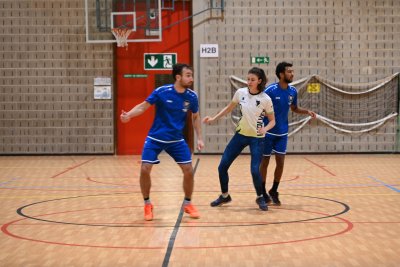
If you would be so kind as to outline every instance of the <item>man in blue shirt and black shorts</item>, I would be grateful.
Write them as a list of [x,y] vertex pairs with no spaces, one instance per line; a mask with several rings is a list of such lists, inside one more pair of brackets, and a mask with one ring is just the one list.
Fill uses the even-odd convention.
[[194,184],[194,176],[192,164],[191,152],[183,136],[183,130],[186,122],[187,112],[191,110],[192,114],[193,127],[197,135],[197,149],[201,150],[204,146],[201,133],[200,120],[197,95],[193,90],[189,89],[193,84],[193,70],[188,64],[174,64],[172,75],[176,83],[162,86],[154,90],[150,96],[144,101],[133,108],[128,112],[122,111],[120,118],[123,123],[127,122],[133,117],[138,116],[144,112],[152,105],[156,105],[156,112],[154,120],[145,142],[142,154],[142,160],[140,176],[140,182],[141,190],[144,200],[144,218],[149,221],[153,219],[153,206],[150,200],[150,195],[151,179],[150,175],[153,164],[159,164],[158,155],[164,150],[170,155],[181,168],[183,173],[183,186],[185,195],[184,204],[184,210],[192,218],[199,218],[199,214],[197,210],[191,202]]
[[[276,205],[281,205],[279,197],[279,193],[277,190],[282,176],[286,151],[287,147],[289,122],[288,124],[288,117],[289,107],[294,113],[307,114],[313,118],[317,115],[312,111],[301,108],[297,105],[297,89],[289,84],[293,81],[294,71],[291,63],[281,62],[276,66],[276,75],[280,81],[272,84],[266,88],[265,92],[271,99],[273,103],[276,125],[265,134],[263,157],[260,167],[263,183],[264,192],[263,193],[267,203],[268,204],[272,202]],[[274,181],[272,187],[267,194],[265,189],[267,170],[272,152],[275,152],[276,168],[274,174]],[[268,118],[264,117],[265,123],[268,123]]]

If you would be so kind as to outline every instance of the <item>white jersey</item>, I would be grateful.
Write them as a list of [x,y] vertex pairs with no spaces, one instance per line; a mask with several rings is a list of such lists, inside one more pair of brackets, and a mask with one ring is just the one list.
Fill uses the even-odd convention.
[[257,137],[261,138],[265,136],[265,135],[257,133],[257,129],[264,127],[263,120],[266,114],[270,114],[274,113],[272,101],[270,97],[266,94],[263,91],[259,93],[254,95],[250,93],[248,88],[244,87],[237,90],[233,97],[232,102],[239,104],[240,108],[240,119],[236,128],[237,132],[245,136]]

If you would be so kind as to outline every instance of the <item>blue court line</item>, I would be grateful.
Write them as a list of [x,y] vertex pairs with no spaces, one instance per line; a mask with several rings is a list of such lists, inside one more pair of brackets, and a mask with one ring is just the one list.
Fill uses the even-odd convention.
[[0,186],[8,184],[13,182],[14,181],[15,181],[19,179],[21,178],[13,178],[5,182],[0,183]]
[[381,184],[390,189],[399,193],[400,193],[400,189],[398,189],[388,184],[387,184],[384,182],[372,176],[366,176],[369,178]]

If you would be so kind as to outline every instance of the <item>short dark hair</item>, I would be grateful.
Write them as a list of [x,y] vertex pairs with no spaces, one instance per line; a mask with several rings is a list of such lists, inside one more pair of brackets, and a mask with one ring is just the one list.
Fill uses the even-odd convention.
[[178,63],[174,64],[172,69],[172,75],[175,82],[176,80],[176,75],[182,75],[182,72],[184,68],[185,68],[189,69],[193,71],[192,67],[190,65],[183,63]]
[[259,92],[261,92],[265,90],[265,87],[267,82],[267,78],[265,73],[263,69],[256,67],[252,67],[248,72],[248,74],[253,74],[257,76],[258,78],[262,80],[261,82],[257,87]]
[[277,65],[276,70],[276,76],[277,76],[279,80],[280,78],[279,74],[282,73],[284,73],[286,69],[286,67],[292,67],[293,65],[293,64],[286,62],[281,62]]

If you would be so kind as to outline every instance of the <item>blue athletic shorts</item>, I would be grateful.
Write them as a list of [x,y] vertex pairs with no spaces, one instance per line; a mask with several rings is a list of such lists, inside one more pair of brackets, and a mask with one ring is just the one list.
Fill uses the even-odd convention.
[[288,139],[288,135],[279,136],[273,135],[267,133],[264,140],[264,145],[263,156],[271,156],[272,152],[272,151],[279,154],[286,154],[287,145]]
[[181,164],[190,163],[192,162],[190,149],[187,144],[184,140],[168,143],[161,142],[151,139],[147,136],[142,153],[142,162],[153,164],[157,164],[161,162],[158,158],[158,155],[164,150],[174,159],[176,163]]

